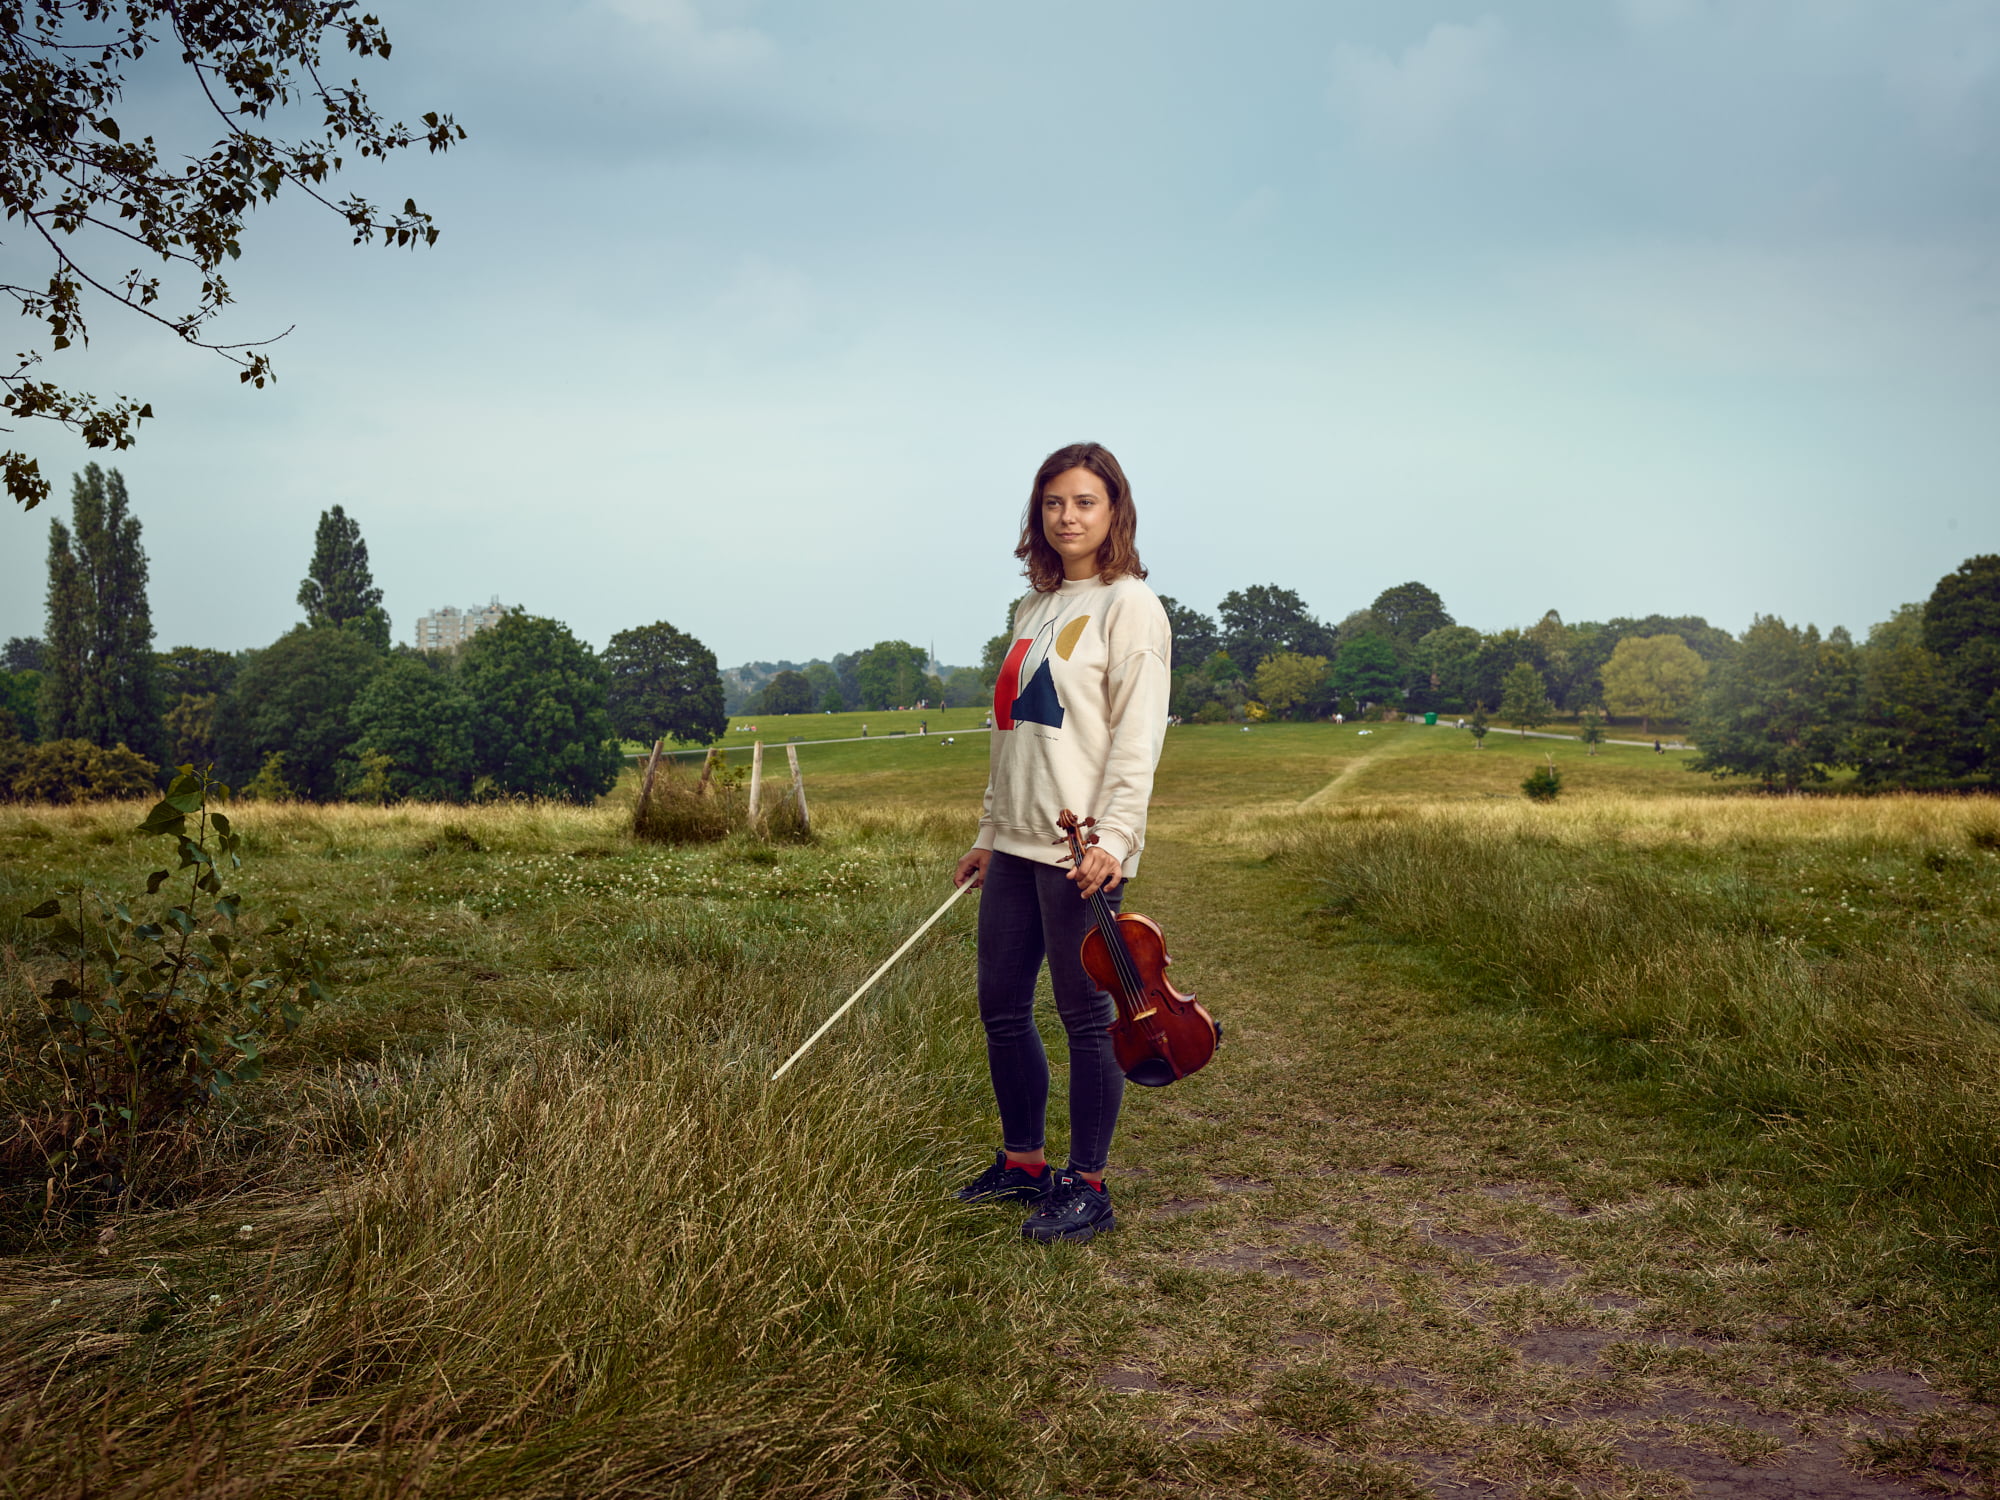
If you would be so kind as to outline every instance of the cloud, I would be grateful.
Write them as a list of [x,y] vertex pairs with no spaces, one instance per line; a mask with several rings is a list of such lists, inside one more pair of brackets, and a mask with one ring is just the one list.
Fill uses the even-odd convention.
[[1495,17],[1488,14],[1469,24],[1441,22],[1397,59],[1380,49],[1343,43],[1333,53],[1331,103],[1365,141],[1392,149],[1420,147],[1443,137],[1489,85],[1492,61],[1506,40],[1506,27]]
[[714,22],[707,16],[698,0],[602,0],[605,7],[649,33],[673,59],[702,71],[727,72],[758,64],[771,55],[774,45],[765,33],[753,27]]

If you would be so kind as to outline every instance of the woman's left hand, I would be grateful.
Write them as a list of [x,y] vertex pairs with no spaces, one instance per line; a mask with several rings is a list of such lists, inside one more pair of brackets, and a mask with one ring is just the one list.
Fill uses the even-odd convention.
[[1123,879],[1122,869],[1118,861],[1102,847],[1093,846],[1086,849],[1080,865],[1068,873],[1068,878],[1078,883],[1080,897],[1087,899],[1101,889],[1107,892],[1115,891]]

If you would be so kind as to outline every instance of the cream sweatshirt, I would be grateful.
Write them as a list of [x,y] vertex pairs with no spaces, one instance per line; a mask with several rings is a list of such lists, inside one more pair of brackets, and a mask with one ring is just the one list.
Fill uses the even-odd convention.
[[995,685],[990,777],[975,848],[993,849],[1040,862],[1060,863],[1065,855],[1056,818],[1065,806],[1079,817],[1095,817],[1102,847],[1119,861],[1127,878],[1137,872],[1155,769],[1163,746],[1170,695],[1171,629],[1158,597],[1141,580],[1127,576],[1107,584],[1096,578],[1063,582],[1055,593],[1031,593],[1016,607],[1013,643]]

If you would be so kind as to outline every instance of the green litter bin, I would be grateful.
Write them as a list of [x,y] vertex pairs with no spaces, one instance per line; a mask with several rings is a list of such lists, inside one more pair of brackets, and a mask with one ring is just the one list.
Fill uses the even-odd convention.
[[1424,723],[1429,726],[1435,726],[1438,721],[1438,716],[1436,712],[1432,711],[1427,711],[1424,716]]

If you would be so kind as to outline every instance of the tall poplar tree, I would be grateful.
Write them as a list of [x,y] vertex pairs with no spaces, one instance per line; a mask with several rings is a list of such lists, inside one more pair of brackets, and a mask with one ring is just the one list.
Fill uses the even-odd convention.
[[309,625],[354,629],[382,651],[390,646],[390,619],[382,607],[382,590],[373,583],[367,548],[357,523],[337,504],[321,514],[316,533],[314,552],[306,578],[302,581],[297,598]]
[[78,738],[109,748],[121,743],[147,756],[158,757],[161,728],[147,591],[148,565],[121,473],[92,464],[73,479],[72,529],[51,521],[45,664],[37,724],[43,739]]

